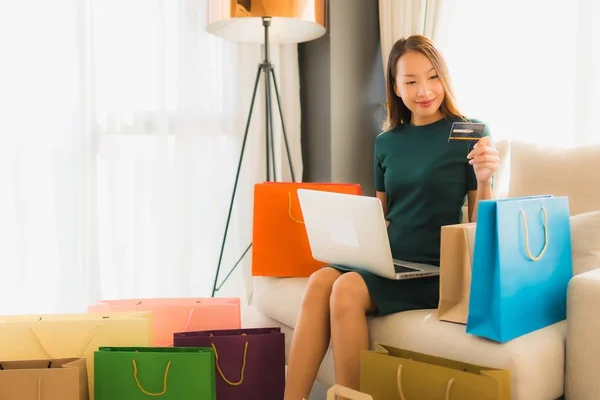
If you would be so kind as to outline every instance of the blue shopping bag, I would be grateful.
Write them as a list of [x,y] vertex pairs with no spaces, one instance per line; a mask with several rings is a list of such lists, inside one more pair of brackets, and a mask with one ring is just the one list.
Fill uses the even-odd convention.
[[568,198],[549,195],[479,201],[473,261],[467,333],[486,338],[502,343],[566,319],[566,305],[567,287],[572,275],[572,266],[570,220]]

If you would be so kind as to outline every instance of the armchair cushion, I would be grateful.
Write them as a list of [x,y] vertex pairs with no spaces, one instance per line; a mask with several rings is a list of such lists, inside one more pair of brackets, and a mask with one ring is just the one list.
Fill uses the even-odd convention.
[[595,269],[600,267],[600,211],[595,211],[576,215],[571,217],[571,236],[572,248],[573,270],[573,275],[577,275],[581,273]]
[[571,215],[600,210],[600,145],[575,147],[569,148],[516,141],[512,141],[510,151],[510,179],[508,197],[514,197],[549,194],[557,196],[568,196]]

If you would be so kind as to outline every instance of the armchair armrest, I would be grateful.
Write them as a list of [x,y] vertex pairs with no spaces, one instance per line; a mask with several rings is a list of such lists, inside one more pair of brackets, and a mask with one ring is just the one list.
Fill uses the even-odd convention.
[[567,305],[566,369],[565,374],[565,398],[578,400],[597,399],[600,392],[600,381],[597,376],[597,372],[600,367],[600,318],[598,314],[600,307],[600,268],[579,274],[572,278],[568,286]]

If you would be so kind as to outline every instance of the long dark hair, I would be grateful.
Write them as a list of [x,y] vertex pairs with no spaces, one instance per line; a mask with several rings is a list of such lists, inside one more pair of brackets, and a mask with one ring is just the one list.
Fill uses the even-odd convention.
[[415,51],[421,53],[429,59],[437,74],[442,84],[445,93],[443,101],[440,107],[440,111],[445,118],[458,117],[456,118],[465,119],[458,109],[450,81],[447,66],[441,54],[436,48],[432,41],[426,37],[421,35],[412,35],[407,38],[396,41],[390,52],[387,65],[386,88],[386,106],[387,116],[382,127],[384,131],[391,130],[401,125],[410,123],[411,119],[411,111],[406,107],[401,98],[396,95],[394,88],[398,61],[402,55],[410,51]]

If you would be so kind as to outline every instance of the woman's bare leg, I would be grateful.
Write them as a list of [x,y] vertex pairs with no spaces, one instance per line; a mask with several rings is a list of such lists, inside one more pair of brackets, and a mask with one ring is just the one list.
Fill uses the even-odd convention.
[[349,272],[340,277],[334,284],[330,300],[331,320],[331,335],[335,369],[336,383],[359,391],[360,375],[360,351],[369,349],[369,334],[366,314],[375,308],[363,279],[357,272]]
[[334,283],[342,274],[333,268],[326,267],[319,270],[311,275],[306,291],[303,297],[300,312],[294,330],[287,368],[287,376],[284,400],[300,400],[308,398],[313,385],[321,363],[329,346],[330,334],[330,324],[329,301]]

